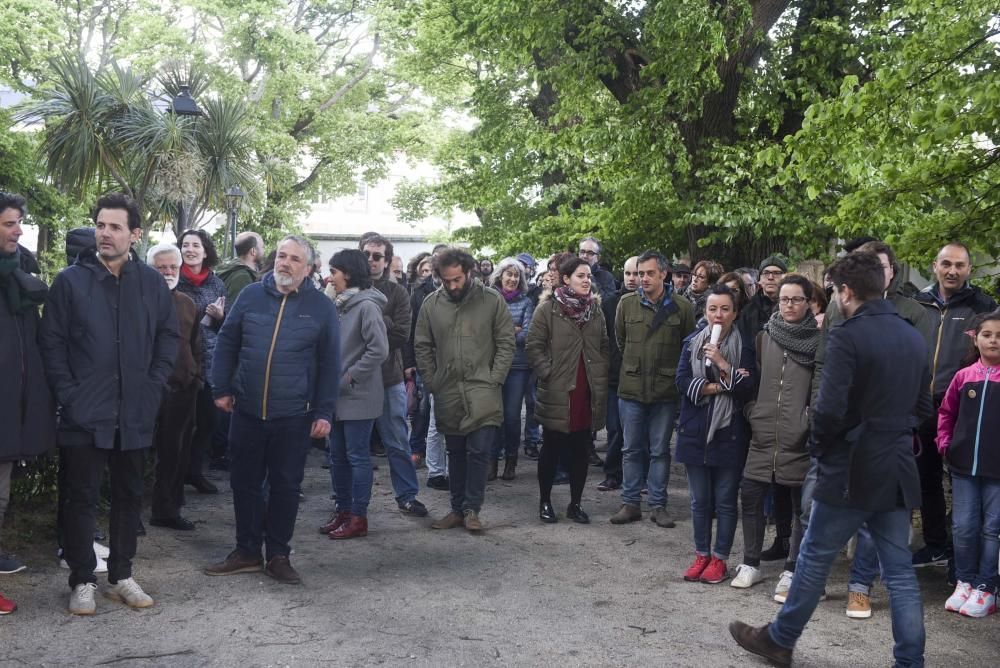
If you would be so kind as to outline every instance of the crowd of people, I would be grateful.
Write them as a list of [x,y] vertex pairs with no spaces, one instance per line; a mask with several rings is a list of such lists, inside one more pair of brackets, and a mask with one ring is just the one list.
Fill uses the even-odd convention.
[[[481,533],[487,481],[516,479],[519,455],[537,460],[539,521],[590,523],[581,501],[590,465],[604,468],[600,491],[620,490],[621,506],[608,520],[617,526],[643,519],[642,495],[655,527],[676,527],[668,493],[672,457],[685,468],[689,493],[693,560],[680,576],[688,581],[748,588],[764,580],[762,561],[784,561],[773,598],[783,605],[773,624],[758,629],[735,621],[730,629],[739,644],[783,666],[820,598],[836,553],[856,537],[846,615],[869,618],[871,587],[878,572],[890,591],[897,666],[923,665],[923,605],[913,568],[946,565],[955,589],[945,608],[972,618],[995,613],[1000,545],[1000,377],[1000,313],[994,300],[969,282],[973,260],[958,241],[943,246],[933,265],[934,283],[910,297],[892,247],[876,239],[858,239],[828,268],[823,286],[796,272],[778,255],[732,271],[707,258],[690,267],[649,249],[624,261],[621,283],[602,265],[600,241],[585,237],[573,251],[550,256],[542,272],[529,252],[494,262],[442,244],[403,263],[389,240],[374,232],[329,258],[329,278],[318,278],[316,253],[308,240],[292,234],[279,241],[267,272],[262,237],[249,231],[236,239],[234,259],[223,265],[208,234],[194,229],[136,256],[142,226],[135,202],[120,194],[104,195],[95,203],[93,239],[47,287],[30,252],[18,243],[26,203],[19,195],[0,194],[1,351],[16,386],[0,417],[0,523],[7,502],[12,464],[60,446],[59,542],[69,574],[71,614],[95,614],[96,572],[108,572],[107,597],[141,609],[154,604],[131,574],[141,522],[143,471],[150,446],[156,453],[150,525],[183,532],[196,528],[182,513],[186,485],[205,495],[219,491],[204,474],[209,467],[228,471],[236,521],[235,549],[203,572],[214,577],[260,571],[283,584],[301,582],[289,559],[307,454],[312,446],[326,450],[336,511],[318,529],[334,541],[366,537],[373,480],[373,448],[384,452],[399,511],[423,518],[418,471],[426,469],[426,488],[449,491],[450,511],[430,526]],[[101,479],[110,471],[109,549],[95,542]],[[912,511],[920,508],[924,547],[911,554],[909,540]],[[569,483],[569,504],[561,515],[551,501],[558,483]],[[742,526],[744,552],[734,572],[729,568],[735,533]],[[5,553],[0,572],[15,573],[25,565]],[[595,434],[607,429],[605,460],[595,453]],[[950,533],[943,481],[947,470],[952,492]],[[777,528],[773,546],[763,546],[769,516]],[[14,611],[14,603],[0,596],[0,614]]]

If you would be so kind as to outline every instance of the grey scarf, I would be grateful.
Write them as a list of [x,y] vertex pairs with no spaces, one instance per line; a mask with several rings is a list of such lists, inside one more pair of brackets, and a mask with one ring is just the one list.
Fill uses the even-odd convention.
[[340,293],[337,293],[334,299],[336,307],[338,312],[342,311],[346,303],[353,297],[360,292],[360,289],[356,287],[352,287],[347,289]]
[[822,333],[811,310],[807,308],[805,318],[797,323],[788,323],[781,317],[780,312],[776,311],[765,325],[764,329],[775,342],[796,362],[808,368],[813,368],[816,354]]
[[729,392],[739,380],[737,369],[739,365],[742,346],[742,338],[737,327],[733,326],[727,336],[719,342],[720,351],[725,359],[732,367],[728,384],[721,382],[717,366],[706,367],[705,360],[702,348],[710,339],[712,326],[708,325],[695,335],[690,344],[691,365],[694,378],[707,382],[718,382],[726,391],[710,397],[701,397],[704,401],[711,404],[711,417],[705,444],[710,444],[718,431],[729,426],[733,416],[733,401]]

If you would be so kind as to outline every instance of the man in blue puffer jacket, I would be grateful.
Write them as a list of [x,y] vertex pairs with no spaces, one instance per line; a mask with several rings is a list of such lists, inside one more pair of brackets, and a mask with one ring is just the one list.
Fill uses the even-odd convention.
[[[242,291],[219,332],[215,350],[212,383],[216,406],[232,414],[229,438],[231,451],[230,474],[237,528],[236,547],[226,559],[205,569],[207,575],[228,575],[262,570],[261,547],[265,547],[267,561],[264,574],[289,585],[301,582],[288,557],[298,508],[299,494],[311,438],[324,438],[329,434],[336,407],[340,379],[339,328],[335,306],[308,280],[316,253],[305,238],[289,235],[278,245],[274,271]],[[266,478],[270,492],[265,503],[262,488]]]

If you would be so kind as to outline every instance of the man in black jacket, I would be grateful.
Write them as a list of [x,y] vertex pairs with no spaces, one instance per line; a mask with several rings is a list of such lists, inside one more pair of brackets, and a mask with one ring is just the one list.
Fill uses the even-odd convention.
[[153,606],[153,601],[131,577],[141,507],[145,450],[151,445],[157,411],[176,357],[178,338],[176,318],[168,286],[156,271],[130,258],[130,247],[141,236],[141,216],[135,200],[117,192],[99,198],[94,211],[97,249],[82,251],[74,264],[58,274],[46,299],[41,331],[41,345],[46,374],[59,406],[58,443],[63,449],[68,489],[63,519],[64,556],[71,570],[69,584],[73,590],[68,611],[82,615],[94,614],[96,585],[93,540],[102,474],[107,465],[111,474],[110,547],[107,576],[112,587],[105,596],[137,608]]
[[835,557],[854,533],[865,523],[871,531],[883,570],[883,580],[890,592],[895,666],[922,666],[925,640],[922,599],[912,564],[908,543],[911,510],[920,504],[919,480],[912,452],[913,432],[917,418],[931,413],[929,397],[923,389],[930,378],[927,365],[912,362],[926,359],[927,346],[919,332],[897,314],[891,303],[883,299],[884,275],[880,259],[871,252],[855,252],[835,262],[829,270],[838,304],[847,319],[830,332],[819,397],[812,410],[811,454],[817,459],[817,478],[811,520],[803,541],[788,597],[772,624],[757,629],[741,622],[730,623],[730,631],[740,646],[781,666],[790,666],[793,649],[821,597]]
[[591,268],[593,282],[602,299],[611,299],[617,292],[617,286],[612,274],[599,265],[602,251],[602,246],[598,240],[593,237],[586,237],[579,242],[578,256],[586,261]]
[[931,369],[930,388],[934,398],[935,414],[921,425],[919,435],[921,446],[917,459],[922,494],[921,515],[925,546],[913,554],[913,564],[917,567],[946,564],[951,554],[947,530],[946,505],[943,484],[943,463],[935,445],[937,422],[936,410],[969,348],[968,338],[965,332],[970,329],[975,315],[991,312],[997,308],[996,302],[977,287],[968,283],[972,268],[969,249],[958,242],[947,244],[940,250],[932,267],[937,281],[915,295],[915,299],[925,310],[931,325],[930,363]]

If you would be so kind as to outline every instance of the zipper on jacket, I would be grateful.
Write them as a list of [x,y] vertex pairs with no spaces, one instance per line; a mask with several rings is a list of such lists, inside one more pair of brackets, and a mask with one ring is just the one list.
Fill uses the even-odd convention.
[[991,368],[986,368],[982,392],[979,415],[978,416],[977,425],[974,448],[973,464],[971,471],[971,476],[976,476],[978,467],[978,454],[979,450],[984,408],[987,391],[988,386],[993,369]]
[[931,397],[934,398],[934,389],[939,355],[944,324],[947,310],[947,306],[942,307],[938,307],[941,311],[941,312],[935,348],[931,371],[931,378],[930,387]]
[[269,390],[270,372],[273,355],[279,331],[284,308],[287,300],[287,295],[283,295],[282,301],[279,310],[272,336],[271,344],[268,354],[265,372],[264,386],[262,400],[262,419],[267,420],[267,403]]
[[780,377],[779,378],[779,386],[777,395],[775,419],[776,423],[775,428],[775,433],[774,452],[772,464],[772,475],[776,474],[777,457],[780,442],[779,433],[780,429],[781,399],[783,388],[783,380],[788,357],[787,351],[783,351],[783,358]]

